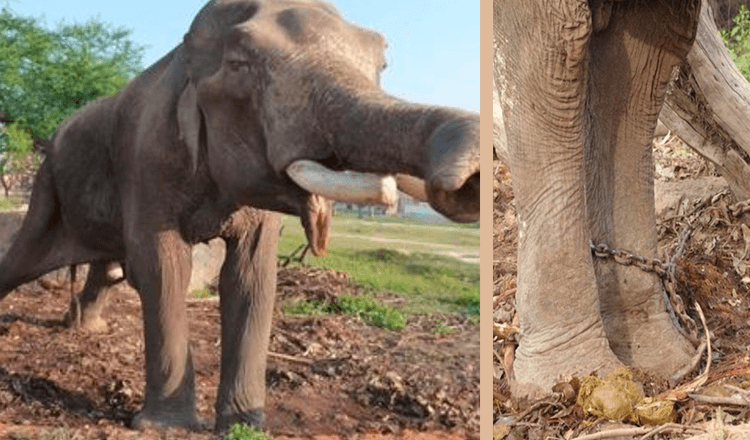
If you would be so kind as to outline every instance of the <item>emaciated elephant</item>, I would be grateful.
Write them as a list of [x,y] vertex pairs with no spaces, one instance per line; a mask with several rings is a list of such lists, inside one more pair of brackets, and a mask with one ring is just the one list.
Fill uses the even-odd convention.
[[0,299],[21,284],[59,267],[90,261],[107,284],[104,268],[110,262],[124,262],[126,279],[139,291],[144,317],[146,378],[145,403],[133,426],[196,426],[193,372],[184,300],[191,269],[191,244],[219,236],[225,240],[227,250],[219,281],[222,336],[220,381],[216,406],[216,428],[221,431],[237,420],[261,426],[264,416],[266,355],[275,287],[275,245],[279,230],[279,217],[262,209],[300,216],[314,254],[324,253],[330,208],[326,198],[358,201],[360,189],[349,171],[387,175],[402,173],[423,179],[430,205],[455,221],[477,221],[479,212],[479,115],[452,109],[414,105],[385,94],[378,85],[384,62],[384,38],[347,22],[329,5],[312,1],[252,0],[212,0],[198,13],[182,44],[129,83],[121,92],[84,109],[60,127],[37,175],[27,217],[6,257],[0,263]]
[[494,0],[495,86],[505,131],[496,130],[496,141],[504,135],[513,179],[519,228],[517,308],[522,332],[514,366],[516,396],[548,392],[559,378],[573,375],[604,374],[623,364],[639,367],[661,376],[673,373],[688,362],[695,349],[669,319],[658,275],[593,257],[589,243],[602,243],[649,258],[656,257],[657,245],[653,187],[652,138],[672,70],[683,60],[694,42],[701,4],[699,0],[532,0]]

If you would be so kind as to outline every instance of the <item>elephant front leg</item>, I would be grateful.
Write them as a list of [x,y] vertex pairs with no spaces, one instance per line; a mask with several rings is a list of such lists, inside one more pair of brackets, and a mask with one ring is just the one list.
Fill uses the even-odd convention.
[[189,329],[187,323],[185,297],[191,274],[191,247],[183,241],[177,231],[168,230],[152,234],[140,234],[128,244],[127,277],[140,294],[144,320],[146,383],[144,406],[133,421],[133,428],[178,426],[191,429],[200,427],[195,412],[194,381],[194,369],[188,342]]
[[513,370],[517,381],[515,395],[524,395],[538,391],[549,393],[559,377],[570,375],[604,374],[620,365],[609,347],[600,316],[599,296],[590,251],[584,180],[584,148],[589,139],[590,127],[585,111],[588,94],[588,45],[592,30],[592,18],[587,1],[568,1],[559,9],[545,1],[505,0],[494,2],[495,38],[497,49],[495,60],[496,84],[499,91],[506,131],[519,225],[518,284],[516,299],[522,333]]
[[222,322],[221,359],[221,375],[216,407],[216,432],[223,432],[235,422],[244,422],[261,428],[264,424],[266,359],[276,287],[276,253],[281,221],[280,214],[246,208],[235,213],[222,234],[227,246],[226,259],[221,271],[219,287]]
[[[687,55],[695,35],[700,4],[699,0],[675,0],[637,6],[622,2],[614,2],[608,23],[602,23],[603,29],[593,35],[591,43],[592,63],[592,89],[590,111],[594,135],[588,152],[587,165],[587,194],[593,241],[633,252],[648,258],[657,257],[657,239],[653,184],[652,137],[672,70]],[[620,360],[629,365],[645,368],[661,374],[671,374],[689,361],[693,349],[671,323],[666,311],[663,290],[658,276],[633,266],[623,266],[612,260],[597,260],[595,264],[601,296],[602,315],[610,345]]]

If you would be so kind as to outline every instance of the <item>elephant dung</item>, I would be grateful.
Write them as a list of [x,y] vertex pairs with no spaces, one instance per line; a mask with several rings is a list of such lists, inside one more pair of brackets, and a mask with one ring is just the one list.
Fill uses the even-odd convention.
[[670,400],[664,400],[652,398],[644,398],[635,406],[634,413],[634,418],[641,424],[655,426],[674,422],[676,417],[674,406],[674,402]]
[[632,379],[632,373],[625,368],[621,367],[608,374],[604,381],[594,376],[587,376],[582,380],[577,400],[578,405],[580,405],[586,413],[616,421],[621,421],[629,418],[633,415],[635,405],[643,397],[637,385]]
[[594,376],[585,377],[582,381],[577,400],[578,404],[583,408],[584,412],[616,421],[631,421],[646,425],[660,425],[673,422],[676,416],[673,401],[663,399],[643,398],[638,386],[632,379],[632,374],[626,367],[621,367],[610,373],[604,381]]

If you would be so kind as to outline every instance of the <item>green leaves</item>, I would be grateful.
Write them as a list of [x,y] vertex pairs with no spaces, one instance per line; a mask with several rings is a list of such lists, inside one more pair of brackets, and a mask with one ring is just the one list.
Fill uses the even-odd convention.
[[259,428],[252,427],[244,423],[234,423],[224,437],[227,440],[267,440],[268,436]]
[[23,157],[27,156],[33,149],[33,139],[27,130],[20,123],[13,123],[4,127],[0,128],[0,175],[16,171],[18,167],[23,161]]
[[47,30],[37,19],[17,16],[7,8],[0,10],[0,109],[17,123],[22,125],[35,139],[47,139],[65,117],[98,97],[114,94],[134,75],[140,72],[144,48],[130,41],[131,30],[117,28],[95,19],[82,23],[58,25],[56,30]]
[[720,30],[720,34],[725,45],[728,48],[733,60],[748,81],[750,81],[750,11],[743,5],[741,5],[736,16],[732,19],[735,25],[731,30]]
[[385,306],[378,301],[372,298],[364,296],[354,296],[344,295],[336,299],[336,305],[340,308],[343,313],[359,317],[369,324],[395,331],[402,330],[406,325],[406,318],[402,313],[395,309]]

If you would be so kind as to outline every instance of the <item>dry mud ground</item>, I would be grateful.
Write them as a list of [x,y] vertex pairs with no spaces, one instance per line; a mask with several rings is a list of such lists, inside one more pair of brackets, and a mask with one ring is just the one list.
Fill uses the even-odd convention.
[[[274,318],[267,378],[267,430],[274,438],[359,439],[403,438],[408,439],[478,439],[479,327],[458,315],[410,317],[407,328],[397,333],[372,326],[352,316],[336,315],[298,317],[281,314],[278,305]],[[177,430],[136,432],[126,427],[143,401],[143,347],[141,313],[137,294],[127,288],[111,293],[105,314],[110,327],[106,334],[91,334],[65,328],[60,320],[70,298],[66,286],[30,284],[20,288],[0,303],[0,439],[216,439],[210,431],[188,432]],[[219,370],[219,321],[218,302],[214,300],[190,300],[188,310],[196,375],[197,403],[200,416],[211,423]],[[303,267],[281,269],[277,305],[302,298],[331,301],[339,294],[361,294],[362,288],[351,283],[346,274]],[[434,328],[439,320],[453,328],[448,336],[435,335]]]
[[[676,271],[677,290],[696,322],[700,322],[693,303],[697,302],[705,313],[714,349],[707,381],[689,396],[681,395],[675,405],[677,416],[674,424],[659,429],[617,423],[584,416],[579,405],[554,399],[531,406],[520,405],[509,397],[508,379],[514,346],[516,270],[517,228],[510,174],[504,165],[495,162],[494,207],[494,417],[496,438],[519,439],[574,439],[584,435],[600,439],[750,439],[750,402],[750,302],[750,214],[734,215],[729,208],[736,202],[725,190],[725,185],[711,166],[689,150],[676,138],[661,145],[655,144],[655,166],[660,260],[667,261],[677,253],[678,241],[688,227],[692,232],[677,260]],[[640,377],[646,396],[654,396],[670,390],[669,384],[646,377]],[[706,368],[705,355],[696,370],[680,383],[689,383]],[[613,429],[624,429],[627,435],[615,436]]]

